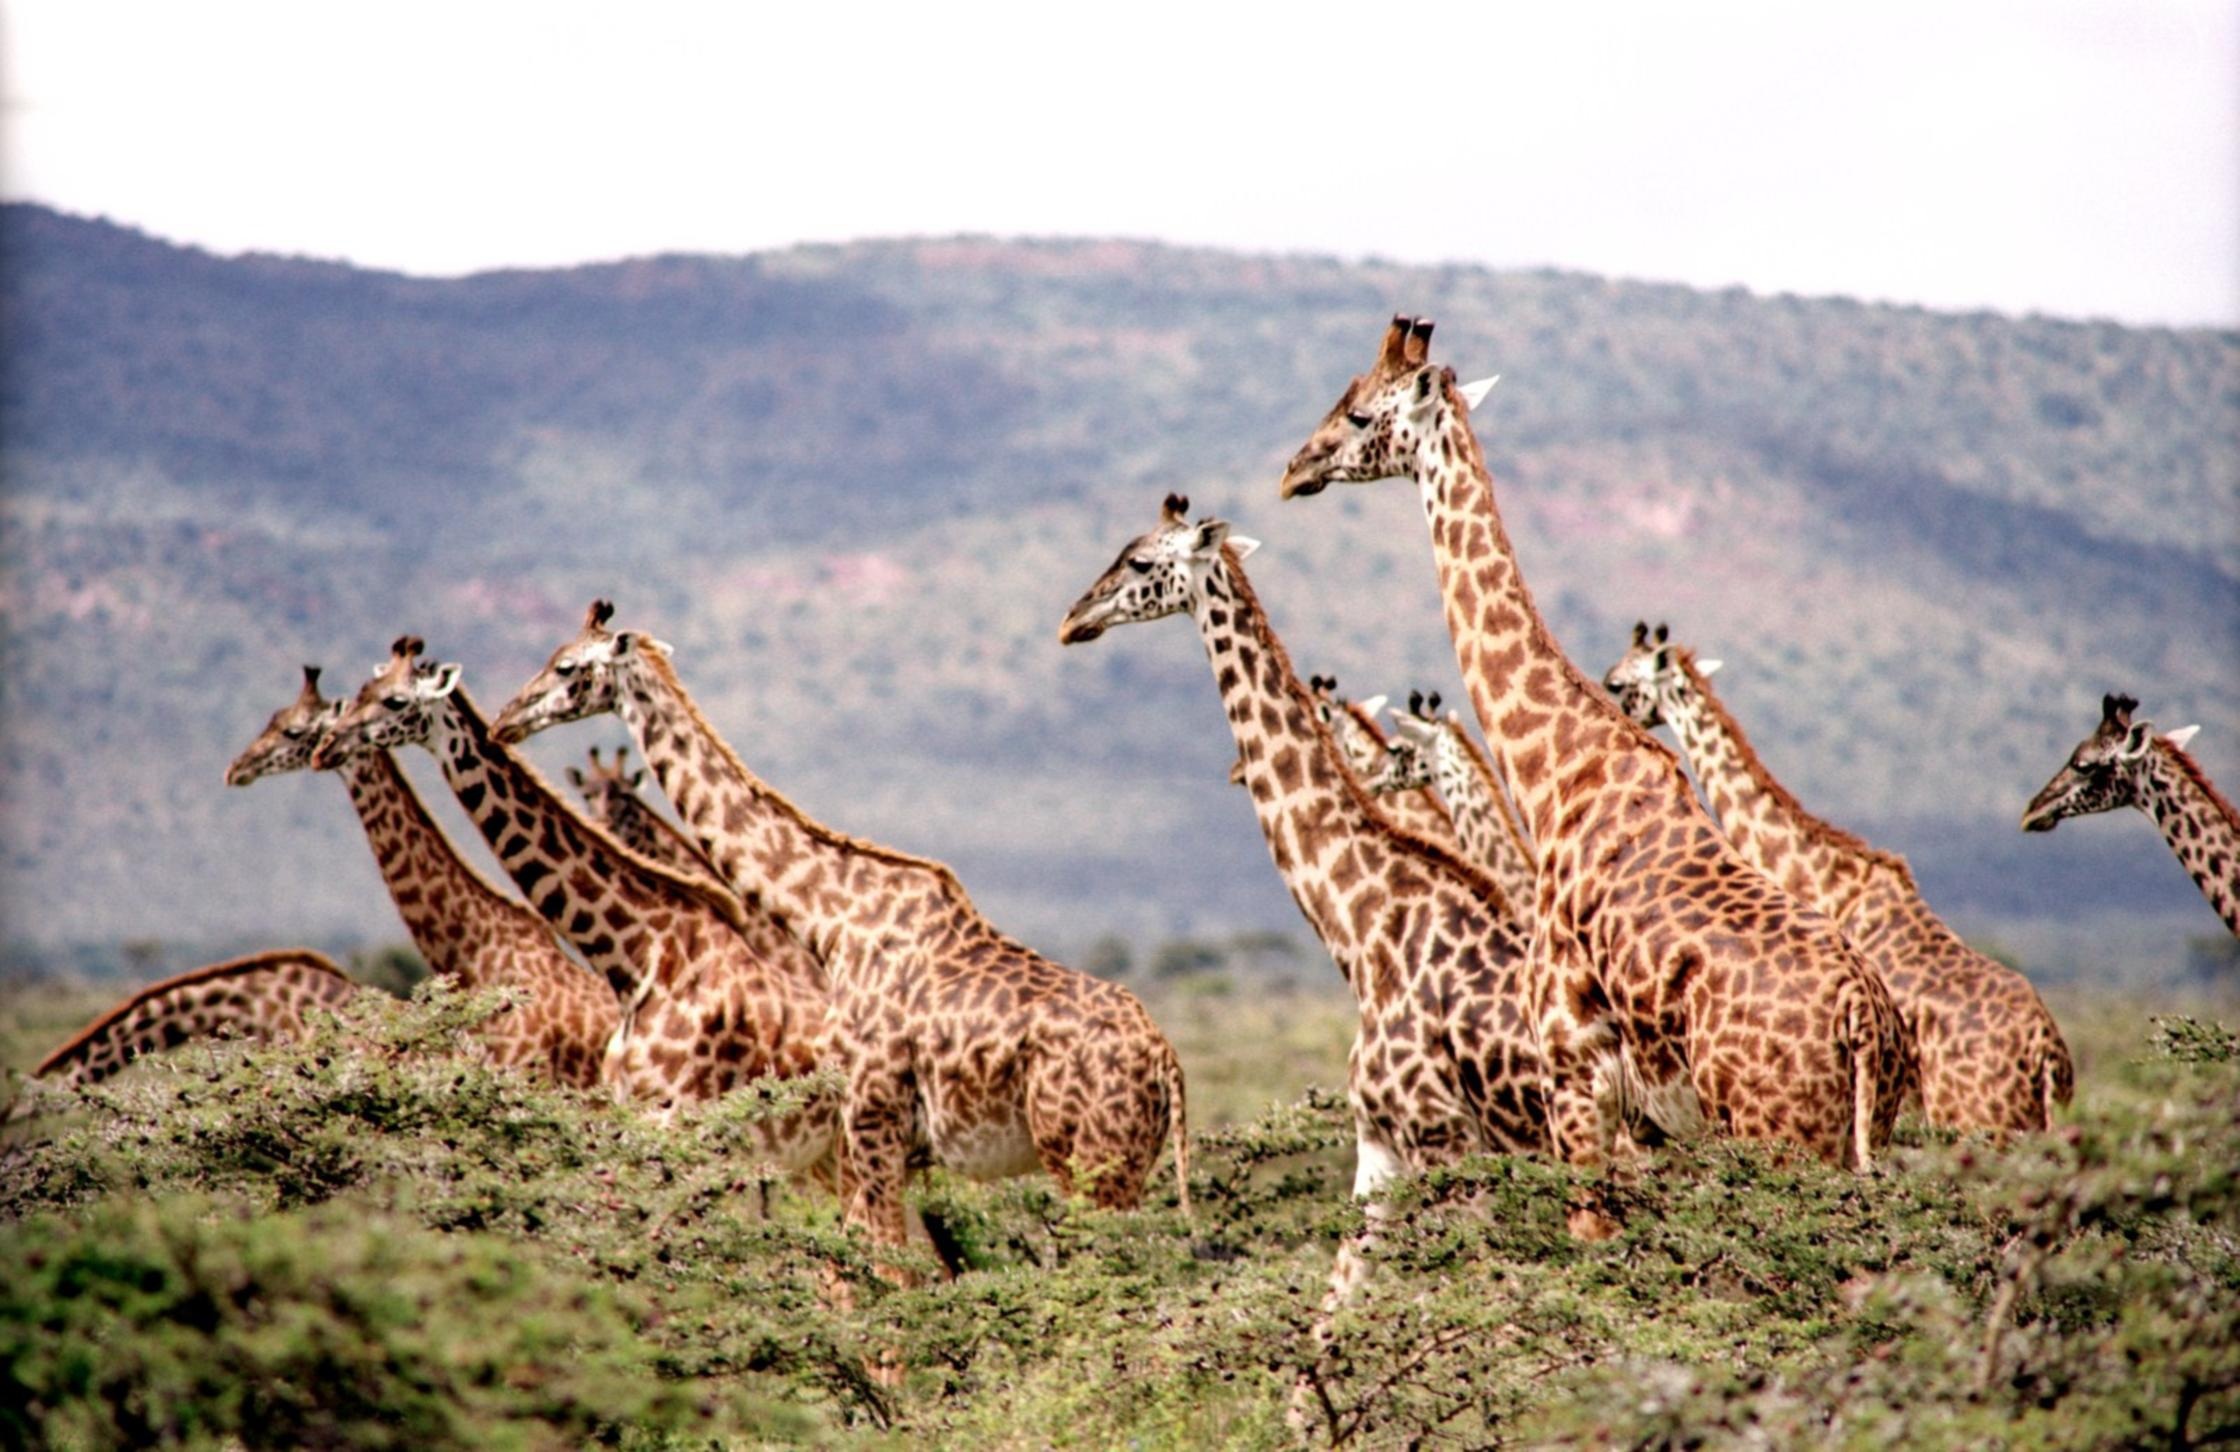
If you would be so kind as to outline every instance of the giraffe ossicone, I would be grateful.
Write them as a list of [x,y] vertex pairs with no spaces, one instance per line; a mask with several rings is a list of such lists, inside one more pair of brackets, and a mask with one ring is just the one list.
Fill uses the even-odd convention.
[[2065,818],[2135,807],[2154,821],[2169,847],[2230,931],[2240,936],[2240,815],[2185,749],[2200,728],[2192,725],[2159,736],[2151,720],[2133,718],[2139,704],[2135,697],[2110,693],[2103,697],[2101,721],[2026,807],[2021,825],[2026,832],[2052,831]]
[[[1557,1151],[1577,1164],[1599,1163],[1614,1152],[1624,1113],[1624,1056],[1654,1095],[1690,1090],[1713,1121],[1734,1135],[1799,1142],[1825,1157],[1864,1166],[1886,1142],[1912,1072],[1906,1033],[1886,987],[1830,921],[1765,882],[1715,829],[1671,753],[1620,712],[1557,647],[1523,582],[1454,373],[1429,362],[1430,319],[1395,316],[1369,369],[1351,382],[1286,466],[1277,491],[1285,499],[1313,496],[1336,484],[1407,478],[1423,501],[1456,659],[1476,716],[1535,844],[1538,913],[1528,971]],[[1608,1233],[1608,1215],[1587,1205],[1573,1226],[1582,1235]]]
[[1605,685],[1634,720],[1671,726],[1717,821],[1744,856],[1772,881],[1829,915],[1882,975],[1915,1042],[1923,1107],[1933,1125],[2004,1133],[2046,1130],[2073,1092],[2074,1066],[2059,1027],[2026,977],[1968,946],[1925,901],[1906,861],[1808,813],[1766,766],[1708,682],[1713,662],[1700,662],[1660,624],[1653,636],[1637,625],[1632,644],[1605,675]]

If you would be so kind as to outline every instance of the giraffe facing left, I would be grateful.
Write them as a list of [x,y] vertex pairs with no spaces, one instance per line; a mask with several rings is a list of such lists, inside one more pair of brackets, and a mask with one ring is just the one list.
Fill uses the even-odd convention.
[[304,1037],[311,1027],[310,1010],[335,1011],[354,999],[362,988],[328,957],[307,948],[286,948],[207,965],[142,988],[103,1013],[41,1061],[30,1076],[70,1086],[93,1084],[109,1078],[140,1057],[169,1050],[195,1040],[231,1035],[257,1039],[290,1040]]

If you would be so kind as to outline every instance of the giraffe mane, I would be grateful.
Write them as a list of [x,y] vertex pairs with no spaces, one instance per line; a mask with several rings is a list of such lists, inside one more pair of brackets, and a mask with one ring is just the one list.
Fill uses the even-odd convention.
[[29,1075],[38,1078],[68,1060],[80,1049],[155,996],[197,983],[237,975],[291,961],[354,985],[355,981],[328,957],[307,948],[277,949],[199,967],[145,986],[107,1011],[47,1056]]
[[[637,852],[593,820],[547,780],[525,754],[499,746],[513,756],[515,764],[546,795],[552,807],[572,821],[605,850],[613,852],[627,864],[715,911],[730,927],[743,935],[749,930],[744,907],[734,893],[695,881]],[[498,745],[490,732],[488,719],[460,684],[448,696],[464,714],[470,715],[483,736]]]
[[[1553,637],[1530,586],[1519,571],[1515,583],[1528,605],[1527,638],[1543,657],[1557,662],[1563,680],[1593,712],[1597,704],[1609,709],[1596,713],[1619,725],[1621,731],[1628,734],[1633,745],[1662,757],[1678,783],[1686,787],[1685,774],[1676,755],[1648,729],[1611,704],[1605,690],[1582,672]],[[1441,376],[1441,389],[1449,407],[1463,423],[1456,466],[1466,471],[1475,471],[1485,482],[1489,506],[1487,523],[1495,548],[1513,562],[1517,559],[1495,491],[1492,476],[1474,429],[1468,426],[1468,405],[1450,369]]]
[[2167,737],[2157,735],[2156,741],[2183,773],[2204,795],[2209,801],[2234,827],[2236,831],[2240,831],[2240,815],[2229,800],[2222,794],[2190,754]]
[[1896,873],[1908,890],[1919,893],[1907,861],[1900,855],[1884,850],[1808,811],[1762,761],[1749,740],[1715,693],[1708,687],[1707,678],[1697,666],[1695,651],[1687,646],[1672,645],[1674,657],[1708,710],[1738,749],[1746,773],[1801,827],[1803,837],[1870,861]]
[[1376,803],[1347,766],[1329,727],[1321,721],[1312,692],[1300,678],[1232,548],[1225,542],[1221,549],[1231,582],[1256,624],[1256,641],[1272,658],[1280,670],[1287,689],[1334,766],[1341,790],[1374,828],[1465,880],[1485,903],[1514,912],[1514,908],[1489,873],[1395,822]]
[[661,674],[703,739],[718,747],[725,762],[759,789],[762,795],[814,839],[828,846],[863,855],[882,863],[930,873],[977,914],[960,880],[946,864],[844,833],[811,817],[760,776],[749,769],[728,742],[705,717],[692,695],[685,689],[669,658],[656,652],[645,655],[645,667]]

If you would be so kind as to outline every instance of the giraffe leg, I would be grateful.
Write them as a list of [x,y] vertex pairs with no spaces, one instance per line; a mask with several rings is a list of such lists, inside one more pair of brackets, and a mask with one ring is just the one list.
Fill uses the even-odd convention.
[[[1543,1085],[1554,1154],[1579,1169],[1602,1169],[1617,1157],[1625,1116],[1625,1065],[1617,1023],[1582,946],[1543,935],[1533,946],[1534,1014],[1541,1048]],[[1578,1240],[1597,1241],[1614,1237],[1621,1227],[1610,1207],[1604,1187],[1597,1185],[1576,1191],[1566,1219],[1569,1230]]]
[[1294,1432],[1304,1438],[1321,1395],[1318,1389],[1328,1368],[1335,1315],[1366,1282],[1371,1257],[1390,1213],[1381,1196],[1382,1189],[1406,1167],[1380,1134],[1364,1125],[1357,1129],[1357,1160],[1353,1196],[1363,1202],[1364,1227],[1339,1247],[1329,1287],[1312,1330],[1315,1360],[1296,1377],[1287,1409],[1287,1421]]

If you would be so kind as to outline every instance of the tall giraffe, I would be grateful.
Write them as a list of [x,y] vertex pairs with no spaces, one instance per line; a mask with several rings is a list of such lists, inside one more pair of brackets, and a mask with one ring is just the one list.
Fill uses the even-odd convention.
[[309,949],[292,947],[207,965],[142,988],[109,1009],[44,1058],[30,1076],[73,1086],[95,1083],[114,1075],[136,1058],[174,1048],[192,1040],[232,1033],[251,1038],[296,1039],[309,1033],[308,1009],[337,1010],[356,996],[361,987],[327,957]]
[[718,873],[699,848],[637,793],[646,773],[643,766],[631,772],[625,765],[629,747],[616,747],[610,766],[600,761],[600,747],[588,748],[588,768],[567,767],[565,774],[582,798],[587,813],[595,823],[640,856],[660,864],[683,876],[717,882]]
[[[825,1047],[828,1006],[822,983],[811,971],[790,972],[750,951],[741,904],[713,885],[683,878],[627,850],[581,816],[525,761],[496,741],[479,710],[460,686],[460,666],[417,662],[423,643],[408,635],[330,729],[314,753],[314,766],[417,743],[435,754],[448,784],[521,892],[589,965],[631,996],[604,1066],[606,1081],[627,1096],[652,1101],[662,1115],[765,1077],[795,1079],[815,1073]],[[785,1171],[812,1170],[830,1154],[837,1110],[829,1095],[813,1094],[805,1105],[757,1123],[758,1150]]]
[[[579,1088],[601,1083],[603,1061],[621,1018],[616,992],[569,958],[541,917],[496,889],[459,856],[388,752],[368,750],[339,765],[342,777],[404,927],[432,973],[472,990],[500,987],[515,989],[514,1001],[478,1029],[479,1050],[496,1065],[527,1070]],[[265,777],[305,769],[345,704],[321,698],[318,667],[306,665],[298,696],[278,710],[226,771],[227,785],[243,788]]]
[[1408,707],[1392,707],[1395,728],[1382,773],[1368,781],[1373,793],[1388,794],[1435,788],[1451,820],[1464,858],[1492,876],[1517,914],[1520,927],[1530,933],[1537,875],[1532,853],[1495,770],[1453,712],[1439,718],[1440,696],[1411,692]]
[[1493,487],[1452,373],[1427,362],[1430,321],[1396,318],[1371,369],[1355,379],[1288,465],[1279,489],[1285,499],[1318,493],[1331,484],[1404,476],[1417,484],[1428,519],[1450,632],[1478,720],[1538,848],[1536,920],[1528,973],[1549,1087],[1551,1127],[1559,1154],[1582,1166],[1608,1159],[1621,1126],[1625,1048],[1654,1092],[1692,1087],[1713,1123],[1735,1136],[1792,1140],[1830,1159],[1864,1167],[1886,1141],[1912,1074],[1903,1025],[1883,983],[1825,916],[1792,900],[1750,867],[1707,817],[1672,753],[1617,709],[1559,650],[1532,602],[1496,508]]
[[[1339,695],[1334,676],[1312,675],[1306,684],[1322,723],[1330,729],[1344,767],[1365,787],[1384,771],[1390,745],[1375,718],[1387,699],[1381,695],[1355,702]],[[1446,807],[1421,783],[1414,788],[1388,794],[1377,804],[1394,825],[1458,857],[1467,857]],[[1514,911],[1513,901],[1504,905]]]
[[2132,719],[2139,702],[2129,695],[2105,695],[2101,722],[2032,800],[2021,819],[2024,831],[2050,831],[2064,818],[2135,806],[2154,820],[2177,857],[2231,932],[2240,936],[2240,815],[2184,749],[2200,728],[2191,725],[2157,737],[2151,721]]
[[1051,962],[992,927],[947,867],[844,835],[813,820],[750,772],[685,691],[662,644],[634,631],[611,631],[612,605],[603,599],[500,715],[497,731],[508,742],[596,713],[618,713],[684,823],[733,889],[786,924],[829,971],[835,1026],[834,1053],[845,1081],[841,1152],[850,1188],[845,1218],[883,1248],[903,1241],[903,1194],[909,1169],[927,1158],[969,1178],[990,1179],[1045,1169],[1064,1190],[1119,1209],[1139,1205],[1150,1168],[1172,1130],[1179,1201],[1188,1209],[1184,1078],[1174,1050],[1132,992]]
[[1917,1047],[1924,1110],[1933,1125],[2000,1131],[2043,1131],[2073,1091],[2073,1067],[2062,1033],[2027,978],[1969,947],[1925,902],[1906,862],[1808,813],[1767,768],[1707,681],[1719,666],[1640,623],[1626,652],[1604,680],[1626,714],[1645,727],[1671,725],[1715,817],[1744,857],[1780,886],[1833,918],[1859,950],[1880,970]]
[[[1373,1238],[1383,1211],[1374,1197],[1396,1173],[1449,1163],[1470,1151],[1542,1151],[1548,1144],[1537,1054],[1520,982],[1525,943],[1504,918],[1497,887],[1458,858],[1399,829],[1381,813],[1348,768],[1323,710],[1323,694],[1300,683],[1241,566],[1258,542],[1232,536],[1222,520],[1187,521],[1187,500],[1169,494],[1156,529],[1131,541],[1069,611],[1058,632],[1063,645],[1091,642],[1115,626],[1187,613],[1195,622],[1237,745],[1249,794],[1275,865],[1298,907],[1345,977],[1358,1005],[1359,1023],[1349,1059],[1348,1089],[1357,1135],[1356,1195],[1371,1200],[1365,1238]],[[1363,1274],[1357,1247],[1349,1246],[1333,1279],[1333,1298],[1343,1300]]]

